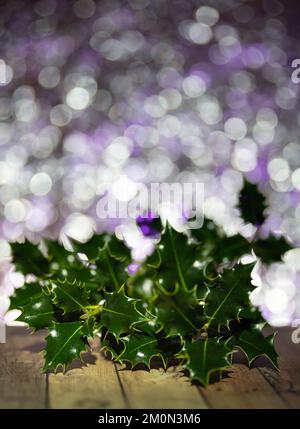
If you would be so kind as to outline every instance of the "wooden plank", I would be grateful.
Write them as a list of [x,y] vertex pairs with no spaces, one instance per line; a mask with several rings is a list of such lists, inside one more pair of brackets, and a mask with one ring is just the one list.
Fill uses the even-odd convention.
[[293,329],[289,328],[280,329],[275,339],[276,348],[279,354],[279,364],[280,372],[276,372],[268,368],[261,368],[260,370],[266,379],[286,404],[290,408],[300,408],[300,343],[294,344],[291,337]]
[[286,407],[284,402],[273,389],[271,385],[267,382],[257,368],[250,369],[244,365],[239,364],[235,364],[229,378],[225,378],[220,382],[210,385],[207,389],[199,388],[205,398],[212,408],[245,408],[249,409],[258,408],[270,408],[274,409]]
[[74,368],[69,370],[64,374],[60,373],[56,374],[49,374],[48,383],[49,407],[54,408],[125,408],[125,402],[123,394],[113,362],[106,359],[101,353],[95,351],[92,353],[86,354],[84,360],[88,362],[85,366]]
[[123,370],[118,364],[118,374],[126,396],[129,408],[172,409],[200,409],[207,408],[207,404],[201,395],[196,386],[192,385],[189,380],[178,371],[173,368],[169,368],[166,372],[162,369],[154,369],[150,371],[140,370]]
[[28,335],[28,330],[21,328],[7,328],[7,340],[6,344],[0,344],[0,408],[44,408],[46,405],[46,376],[42,374],[40,369],[42,365],[42,354],[37,352],[42,350],[44,333],[37,333],[33,335]]
[[[48,405],[53,408],[123,408],[127,406],[133,408],[210,408],[300,408],[300,344],[294,344],[291,340],[291,329],[281,329],[276,340],[276,347],[280,355],[280,373],[268,368],[254,368],[250,370],[245,365],[235,364],[230,377],[205,389],[192,385],[185,376],[171,368],[166,372],[156,369],[149,372],[142,370],[133,371],[127,370],[115,370],[115,365],[96,351],[85,356],[86,366],[81,367],[75,366],[65,374],[48,374]],[[42,356],[39,352],[44,347],[43,333],[28,334],[29,331],[21,328],[8,328],[7,344],[0,344],[0,408],[43,408],[47,406],[46,385],[46,376],[41,374]]]

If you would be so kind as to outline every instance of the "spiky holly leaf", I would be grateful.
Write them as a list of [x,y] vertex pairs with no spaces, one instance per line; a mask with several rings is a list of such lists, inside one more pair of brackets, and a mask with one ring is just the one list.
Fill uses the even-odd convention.
[[286,241],[284,237],[277,237],[271,236],[266,239],[255,241],[252,246],[255,253],[264,263],[269,264],[273,262],[280,261],[285,252],[293,248],[287,241]]
[[37,276],[43,276],[47,273],[49,273],[50,267],[49,261],[43,254],[40,250],[38,246],[27,241],[23,243],[12,243],[11,245],[13,261],[15,265],[17,270],[23,273],[24,275],[29,274],[33,274]]
[[30,299],[28,303],[22,307],[21,306],[22,313],[18,319],[20,321],[25,322],[28,326],[38,330],[46,327],[50,326],[53,320],[54,316],[54,310],[53,306],[49,297],[41,293],[40,295]]
[[140,333],[136,333],[120,338],[124,345],[124,349],[122,353],[117,357],[117,360],[122,363],[125,362],[129,362],[133,369],[137,364],[145,364],[149,369],[152,358],[156,357],[160,357],[165,364],[163,357],[158,349],[158,342],[156,337],[145,335]]
[[226,370],[229,366],[229,357],[230,353],[224,343],[218,342],[218,338],[207,338],[204,340],[200,340],[192,342],[190,341],[185,341],[183,352],[181,352],[179,356],[185,356],[186,362],[184,366],[188,371],[191,379],[200,381],[205,386],[209,385],[210,376],[213,372]]
[[82,243],[75,241],[72,242],[72,247],[74,248],[74,252],[79,252],[85,254],[90,262],[93,262],[98,258],[99,250],[102,249],[105,244],[107,235],[106,234],[103,234],[99,235],[94,235],[88,242],[84,243]]
[[211,265],[212,271],[212,276],[216,275],[215,274],[215,266],[214,255],[219,248],[220,244],[220,232],[214,223],[207,219],[205,219],[201,228],[197,229],[193,229],[190,231],[192,239],[198,244],[196,250],[196,255],[198,263],[201,267],[204,274],[204,278],[206,278],[206,271],[208,266]]
[[86,289],[91,289],[95,291],[102,289],[100,285],[101,281],[100,273],[91,266],[90,261],[83,260],[79,255],[73,252],[70,252],[58,243],[53,241],[45,240],[45,245],[47,250],[51,273],[46,277],[48,278],[59,279],[59,281],[69,283],[84,284]]
[[105,294],[105,299],[101,309],[101,315],[100,328],[107,328],[108,331],[118,337],[131,331],[138,329],[138,325],[148,320],[148,317],[144,316],[137,308],[137,300],[130,298],[125,294],[123,285],[118,291]]
[[125,246],[123,241],[119,240],[115,235],[102,234],[100,235],[95,235],[86,243],[81,243],[74,241],[73,244],[74,251],[77,252],[84,253],[88,258],[89,262],[94,262],[100,258],[101,260],[101,254],[104,249],[108,250],[110,256],[114,259],[121,261],[130,261],[130,250]]
[[61,268],[65,268],[65,267],[69,266],[69,257],[72,256],[72,252],[70,252],[64,247],[56,241],[50,240],[44,240],[44,243],[47,250],[48,258],[49,262],[58,264]]
[[31,327],[35,329],[41,329],[50,325],[54,317],[54,309],[49,296],[45,295],[42,288],[38,283],[34,282],[35,283],[27,283],[21,288],[15,290],[14,294],[11,298],[10,309],[19,309],[23,312],[17,320],[27,323]]
[[218,327],[224,325],[228,327],[230,322],[233,320],[238,320],[241,312],[245,306],[250,307],[249,296],[249,291],[253,289],[250,280],[250,274],[254,264],[245,265],[237,264],[234,268],[224,270],[214,285],[211,285],[208,289],[208,293],[206,298],[205,313],[207,316],[207,327],[213,325]]
[[130,252],[129,248],[125,245],[123,241],[119,240],[115,235],[111,236],[108,236],[107,241],[108,251],[110,256],[116,260],[121,261],[122,261],[128,264],[130,262],[131,258]]
[[80,353],[85,350],[86,346],[85,342],[83,341],[84,335],[84,324],[80,320],[75,322],[54,323],[49,330],[49,334],[46,338],[47,344],[45,350],[45,356],[44,371],[51,369],[56,370],[58,366],[62,366],[65,369],[67,365],[71,363],[75,359],[80,358]]
[[252,248],[251,243],[239,234],[237,234],[231,237],[226,237],[222,231],[214,225],[211,221],[205,220],[203,225],[200,229],[191,230],[192,237],[196,239],[199,244],[197,251],[197,255],[199,255],[199,260],[203,262],[213,262],[215,265],[226,262],[234,262],[243,256],[243,255],[251,253]]
[[19,308],[29,303],[31,298],[33,298],[41,294],[42,290],[42,288],[39,283],[35,282],[31,283],[25,283],[21,288],[15,289],[14,294],[10,297],[11,307],[12,308]]
[[178,335],[185,336],[195,335],[205,322],[203,312],[203,308],[197,295],[197,287],[196,287],[190,291],[186,291],[181,288],[173,295],[168,295],[161,293],[156,300],[154,304],[155,313],[157,317],[157,322],[163,330],[166,336],[166,338]]
[[66,280],[61,282],[58,278],[57,280],[51,282],[52,291],[54,295],[54,303],[64,310],[65,314],[66,313],[79,310],[85,311],[85,307],[89,302],[87,289],[81,284],[76,282],[70,283]]
[[264,212],[266,208],[266,204],[264,195],[259,191],[257,185],[245,181],[243,188],[240,193],[239,202],[239,207],[241,211],[241,215],[245,222],[253,224],[259,226],[264,222],[265,218]]
[[[64,280],[70,283],[77,282],[85,283],[94,289],[96,288],[100,289],[105,287],[109,290],[113,290],[113,288],[118,288],[125,282],[126,274],[125,269],[130,260],[130,250],[119,240],[115,236],[111,237],[106,234],[94,236],[87,244],[73,243],[74,252],[70,252],[56,242],[50,241],[45,242],[48,249],[48,255],[51,262],[51,269],[52,275],[61,280]],[[78,252],[88,255],[88,260],[84,261],[78,256]]]
[[254,329],[256,330],[242,332],[238,339],[235,340],[233,344],[244,352],[248,359],[250,365],[256,358],[260,356],[264,356],[268,358],[275,368],[278,368],[278,361],[277,363],[278,356],[274,347],[274,335],[272,335],[265,337],[260,330]]
[[[162,288],[168,293],[172,293],[176,290],[178,285],[186,290],[191,290],[197,283],[199,279],[199,270],[194,265],[195,260],[196,244],[189,241],[188,237],[185,234],[179,233],[172,229],[169,224],[167,224],[158,245],[158,250],[160,262],[159,266],[157,268],[157,274],[156,278],[161,288]],[[153,258],[151,257],[151,262]]]
[[218,247],[214,253],[213,256],[214,261],[218,263],[229,262],[232,264],[246,254],[250,254],[252,250],[252,246],[251,243],[238,233],[237,235],[230,237],[223,237],[219,242]]
[[143,266],[134,276],[129,277],[126,284],[128,292],[129,292],[130,296],[138,299],[142,299],[145,301],[153,301],[157,293],[156,289],[154,286],[154,279],[157,272],[152,268],[148,268],[147,266]]
[[104,328],[100,334],[101,342],[101,350],[103,350],[110,353],[113,359],[117,359],[120,354],[124,351],[125,347],[124,343],[118,338],[114,335],[110,333],[105,329]]
[[127,279],[127,274],[126,269],[130,261],[130,252],[121,241],[114,237],[110,240],[106,240],[104,245],[100,250],[99,248],[98,256],[95,262],[97,269],[99,273],[100,283],[102,287],[109,291],[118,290]]

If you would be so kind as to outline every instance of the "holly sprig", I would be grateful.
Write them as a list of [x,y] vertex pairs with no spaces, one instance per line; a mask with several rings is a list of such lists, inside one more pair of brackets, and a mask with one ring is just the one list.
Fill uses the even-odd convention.
[[[184,233],[176,232],[168,223],[160,232],[160,239],[153,254],[143,262],[135,275],[130,275],[127,268],[130,262],[130,252],[123,242],[116,237],[105,234],[95,235],[87,244],[73,243],[73,251],[67,250],[57,242],[45,240],[39,246],[28,242],[12,244],[13,259],[17,269],[25,274],[31,274],[32,281],[16,291],[11,300],[11,307],[23,311],[19,319],[35,330],[47,329],[44,370],[56,370],[61,365],[64,369],[88,347],[88,339],[100,335],[102,348],[115,360],[132,366],[143,365],[150,367],[153,359],[160,359],[164,368],[173,363],[186,370],[192,380],[197,380],[205,386],[210,382],[212,373],[222,373],[230,368],[234,353],[239,349],[244,351],[250,365],[259,356],[264,355],[277,367],[277,357],[273,343],[274,336],[264,337],[261,330],[265,323],[258,311],[251,307],[249,295],[253,288],[250,274],[254,264],[242,265],[240,260],[243,255],[253,252],[267,263],[277,259],[291,246],[283,240],[274,237],[249,241],[240,235],[227,238],[216,225],[206,219],[202,228]],[[263,218],[263,213],[255,213],[255,210],[265,210],[260,198],[260,205],[252,207],[253,223]],[[250,197],[255,200],[254,191],[252,186]],[[248,214],[247,221],[252,221]]]

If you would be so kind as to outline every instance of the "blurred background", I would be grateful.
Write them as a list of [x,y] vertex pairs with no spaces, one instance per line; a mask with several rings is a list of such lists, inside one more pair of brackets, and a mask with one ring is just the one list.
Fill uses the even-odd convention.
[[[0,58],[5,71],[0,87],[0,241],[1,275],[0,294],[10,295],[14,288],[23,285],[23,280],[9,263],[9,242],[26,238],[34,242],[46,237],[67,242],[68,237],[85,242],[96,232],[114,231],[119,221],[99,218],[99,201],[106,195],[117,200],[132,199],[136,192],[136,184],[158,182],[205,183],[204,207],[205,215],[223,228],[227,235],[240,233],[249,238],[257,231],[242,221],[237,205],[244,178],[258,185],[268,204],[266,220],[259,230],[260,236],[267,237],[270,232],[284,236],[297,247],[281,263],[259,268],[254,275],[255,292],[252,304],[259,306],[271,324],[278,326],[294,323],[300,316],[300,255],[297,248],[300,242],[300,203],[299,84],[292,82],[292,61],[300,56],[299,2],[272,0],[251,1],[241,0],[126,0],[85,0],[69,1],[0,1]],[[143,252],[145,241],[135,234],[132,246]]]

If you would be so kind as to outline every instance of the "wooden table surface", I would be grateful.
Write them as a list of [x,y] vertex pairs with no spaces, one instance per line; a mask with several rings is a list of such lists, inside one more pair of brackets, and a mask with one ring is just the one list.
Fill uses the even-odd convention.
[[84,366],[79,362],[64,374],[41,374],[43,334],[31,334],[23,328],[8,328],[7,344],[0,344],[0,408],[155,408],[159,409],[176,408],[300,408],[300,344],[294,344],[291,340],[291,329],[280,329],[276,339],[276,347],[280,357],[280,373],[266,366],[266,360],[257,361],[255,368],[250,369],[242,364],[235,364],[228,378],[211,385],[206,389],[190,383],[186,377],[172,367],[166,371],[154,369],[149,372],[142,370],[130,371],[108,360],[97,350],[84,355]]

